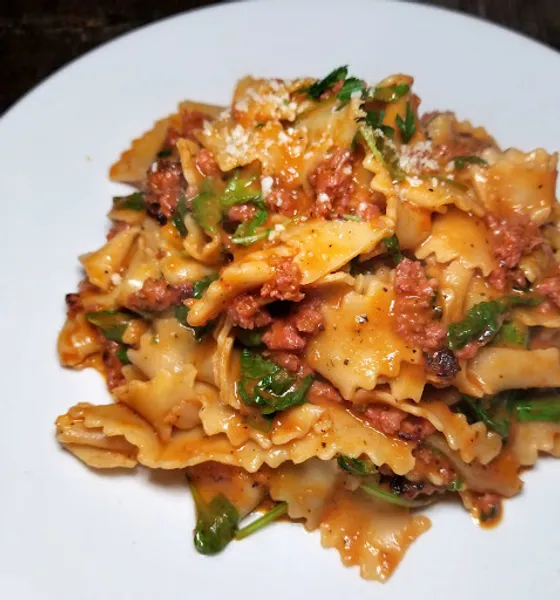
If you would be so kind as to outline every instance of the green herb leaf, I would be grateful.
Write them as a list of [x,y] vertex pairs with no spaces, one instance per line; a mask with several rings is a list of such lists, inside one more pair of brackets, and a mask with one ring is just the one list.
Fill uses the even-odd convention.
[[197,281],[193,285],[193,297],[196,299],[200,299],[203,295],[206,290],[210,285],[213,282],[219,278],[219,273],[213,273]]
[[528,349],[529,339],[529,331],[528,327],[516,323],[512,321],[504,322],[497,335],[494,341],[495,344],[510,346],[521,346]]
[[395,233],[393,235],[382,239],[395,265],[398,265],[403,258],[403,255],[400,246],[398,238]]
[[337,110],[339,110],[345,106],[349,103],[352,95],[356,92],[364,93],[364,82],[356,77],[351,77],[346,79],[340,91],[338,92],[337,97],[340,101],[340,104]]
[[113,197],[113,209],[120,210],[129,210],[142,211],[146,209],[146,203],[144,198],[144,194],[140,192],[136,192],[126,196],[119,196]]
[[383,136],[378,128],[372,128],[362,124],[360,131],[370,150],[377,159],[386,167],[394,181],[400,181],[405,178],[405,173],[401,170],[398,156],[394,148],[384,135]]
[[249,221],[242,223],[238,226],[231,239],[236,244],[244,246],[249,246],[257,241],[267,237],[272,229],[266,229],[255,234],[256,229],[264,224],[268,217],[268,212],[262,208],[258,208],[253,218]]
[[185,225],[184,220],[188,212],[186,204],[186,199],[183,193],[181,191],[179,199],[172,218],[172,222],[175,227],[179,233],[183,238],[187,236],[187,230]]
[[248,406],[258,407],[263,415],[269,415],[306,402],[306,394],[313,380],[311,375],[301,378],[292,375],[285,369],[255,353],[247,349],[243,349],[241,360],[240,379],[237,384],[237,390],[243,402]]
[[257,347],[262,345],[262,332],[258,330],[253,330],[239,329],[236,334],[237,340],[244,346],[249,348],[253,347]]
[[111,310],[101,310],[103,311],[89,312],[84,315],[88,321],[100,329],[106,338],[113,341],[122,342],[122,337],[128,325],[133,318],[130,314],[119,311]]
[[239,515],[237,509],[224,495],[220,494],[215,497],[206,505],[196,488],[191,483],[191,490],[197,511],[197,521],[194,536],[194,544],[197,551],[205,555],[214,555],[223,550],[233,538],[238,527]]
[[228,182],[225,190],[220,199],[222,209],[226,210],[237,204],[252,202],[256,204],[263,205],[260,188],[257,183],[257,177],[255,176],[244,178],[240,178],[239,171],[236,171],[232,178]]
[[206,324],[202,326],[193,326],[189,325],[187,318],[189,313],[189,308],[182,304],[174,306],[174,315],[181,325],[186,328],[191,330],[194,334],[196,340],[199,341],[212,330],[214,323],[213,321],[210,321]]
[[463,320],[449,325],[447,336],[447,345],[452,350],[457,350],[462,348],[472,341],[488,343],[496,336],[501,326],[500,316],[517,306],[534,306],[540,303],[540,299],[527,296],[505,296],[501,299],[478,303],[468,310]]
[[534,396],[527,396],[517,401],[515,407],[517,420],[521,422],[538,421],[543,421],[560,423],[560,394],[556,393],[557,394]]
[[407,144],[413,136],[416,131],[416,124],[415,117],[409,102],[407,102],[406,112],[404,120],[400,115],[396,115],[396,124],[400,130],[403,143]]
[[463,169],[469,164],[474,164],[484,166],[488,166],[488,162],[480,157],[475,155],[466,155],[464,156],[458,156],[454,158],[454,166],[458,169]]
[[205,232],[211,234],[216,234],[222,217],[222,213],[219,201],[212,186],[212,182],[210,178],[206,178],[201,185],[201,190],[197,196],[193,199],[192,206],[192,213],[194,218]]
[[127,365],[130,364],[130,361],[127,354],[127,347],[125,346],[121,346],[115,353],[117,357],[123,365]]
[[410,86],[407,84],[397,84],[392,86],[376,87],[370,95],[371,98],[377,100],[387,103],[393,102],[400,98],[410,91]]
[[380,130],[384,136],[392,140],[394,136],[394,129],[391,127],[383,124],[383,120],[385,115],[385,111],[381,110],[369,110],[364,112],[366,112],[366,116],[357,120],[359,122],[363,122],[374,130]]
[[237,540],[241,540],[249,536],[263,528],[270,523],[287,513],[288,506],[286,502],[281,502],[272,509],[243,528],[237,530],[235,537]]
[[509,391],[507,393],[499,394],[493,397],[484,399],[479,399],[463,394],[463,400],[471,411],[475,421],[481,421],[490,429],[499,434],[502,438],[507,439],[510,427],[510,420],[506,418],[500,418],[495,415],[496,408],[507,410],[508,404],[512,397]]
[[372,483],[364,484],[366,483],[360,485],[359,489],[368,495],[374,498],[399,506],[409,508],[414,508],[424,506],[433,503],[434,499],[432,498],[421,500],[408,500],[391,491],[382,488]]
[[315,100],[319,99],[322,94],[334,86],[337,82],[346,80],[348,72],[348,66],[341,66],[330,73],[324,78],[301,91],[307,93],[308,98]]
[[458,478],[454,480],[447,486],[447,490],[451,492],[457,492],[463,490],[464,486],[464,482],[459,478]]
[[355,475],[369,475],[377,472],[377,469],[373,462],[369,459],[362,459],[354,458],[344,455],[339,455],[337,458],[337,463],[340,468]]
[[342,217],[342,219],[346,221],[358,222],[362,222],[362,220],[358,215],[348,214],[344,214],[340,216]]

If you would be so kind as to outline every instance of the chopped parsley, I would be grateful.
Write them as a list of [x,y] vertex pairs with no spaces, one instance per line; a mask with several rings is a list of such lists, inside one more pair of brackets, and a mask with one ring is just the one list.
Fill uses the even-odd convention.
[[458,156],[453,159],[454,165],[457,169],[463,169],[469,164],[474,164],[482,166],[488,166],[488,162],[480,157],[475,155],[468,155],[466,156]]
[[118,210],[129,210],[142,211],[146,209],[146,203],[144,198],[144,194],[140,192],[136,192],[126,196],[121,196],[113,197],[113,209]]
[[386,247],[389,254],[390,254],[393,261],[395,265],[398,265],[403,258],[403,255],[400,246],[398,238],[395,233],[391,236],[387,237],[382,240]]
[[361,476],[365,475],[369,475],[377,472],[377,469],[373,462],[369,459],[362,459],[354,458],[344,455],[339,455],[337,458],[337,463],[340,468],[352,474]]
[[213,281],[217,280],[219,276],[218,273],[213,273],[197,281],[193,285],[193,297],[196,299],[200,299],[206,290],[210,285]]
[[338,92],[337,97],[340,102],[340,104],[337,110],[339,110],[348,104],[353,94],[357,92],[362,95],[365,89],[364,82],[356,77],[351,77],[346,79],[340,91]]
[[228,182],[220,200],[221,207],[225,210],[237,204],[242,204],[252,202],[258,204],[262,204],[261,190],[256,182],[258,177],[254,176],[242,178],[239,175],[238,169]]
[[182,238],[187,237],[187,230],[185,225],[184,220],[188,212],[186,204],[186,199],[183,193],[181,193],[172,218],[172,222],[175,227],[179,233]]
[[222,213],[219,200],[217,197],[210,178],[206,178],[202,183],[200,187],[200,191],[197,196],[193,199],[192,206],[192,214],[194,218],[203,230],[210,234],[216,234],[218,230],[218,226],[222,217]]
[[416,122],[414,114],[411,107],[410,102],[407,101],[405,118],[404,119],[399,115],[396,116],[396,124],[399,129],[401,133],[401,137],[404,144],[407,144],[416,132]]
[[348,66],[341,66],[334,70],[321,80],[314,83],[308,87],[299,91],[305,92],[310,99],[314,100],[318,100],[322,94],[333,87],[337,82],[346,80],[348,73]]
[[399,159],[394,147],[389,139],[383,135],[379,128],[375,128],[362,124],[360,128],[360,132],[368,147],[378,161],[386,167],[394,181],[401,181],[406,176],[400,167]]
[[266,221],[268,217],[268,212],[262,208],[258,208],[253,218],[249,221],[242,223],[238,226],[231,239],[236,244],[244,246],[249,246],[257,241],[267,238],[271,230],[269,228],[256,233],[257,228],[263,225]]

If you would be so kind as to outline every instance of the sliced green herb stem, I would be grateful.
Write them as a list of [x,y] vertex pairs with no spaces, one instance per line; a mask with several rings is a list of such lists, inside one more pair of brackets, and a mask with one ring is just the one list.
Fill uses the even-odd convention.
[[287,513],[288,507],[287,502],[281,502],[272,509],[243,528],[237,530],[235,537],[236,540],[241,540],[249,536],[263,528],[270,523]]

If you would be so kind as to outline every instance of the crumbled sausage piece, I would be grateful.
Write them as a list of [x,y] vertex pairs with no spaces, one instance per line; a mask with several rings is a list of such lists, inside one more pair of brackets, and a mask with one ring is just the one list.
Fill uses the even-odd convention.
[[274,350],[299,351],[305,347],[306,341],[299,333],[295,325],[288,320],[284,319],[277,319],[272,323],[271,327],[267,330],[263,336],[262,341],[269,349]]
[[251,220],[255,216],[257,208],[254,205],[249,203],[239,204],[233,206],[228,210],[227,215],[228,219],[233,222],[245,222]]
[[298,266],[290,259],[281,259],[275,266],[273,279],[265,283],[261,289],[261,297],[266,299],[283,300],[298,302],[302,300],[304,296],[300,289],[302,274]]
[[314,380],[309,390],[307,397],[309,402],[317,404],[321,404],[322,402],[327,401],[339,403],[343,403],[343,398],[337,389],[330,383],[324,381]]
[[122,373],[122,364],[117,355],[120,345],[114,341],[106,340],[102,354],[102,359],[105,370],[106,379],[109,390],[112,390],[117,387],[124,384],[126,381]]
[[227,311],[229,317],[235,326],[250,330],[268,325],[272,320],[267,310],[262,307],[262,303],[254,295],[248,294],[244,294],[233,299]]
[[201,149],[196,158],[195,164],[200,173],[206,177],[219,174],[220,170],[215,159],[213,153],[206,149]]
[[156,170],[148,172],[146,188],[147,194],[147,212],[159,221],[165,223],[167,219],[171,218],[178,202],[180,193],[185,186],[181,165],[178,163],[166,161],[158,161],[156,164]]
[[129,295],[126,302],[126,306],[132,310],[143,312],[161,312],[166,310],[172,306],[179,304],[185,299],[192,296],[192,285],[187,283],[177,286],[171,285],[162,279],[148,278],[144,282],[140,290]]
[[433,318],[433,301],[436,289],[436,280],[428,279],[420,262],[405,258],[398,265],[395,272],[394,288],[396,293],[394,309],[394,314],[398,333],[412,344],[418,346],[425,351],[434,350],[440,347],[446,334],[445,328]]
[[347,212],[349,202],[355,187],[352,172],[353,158],[351,152],[345,149],[339,148],[332,152],[330,156],[321,162],[309,176],[309,182],[314,189],[317,197],[313,212],[317,216],[326,218],[334,213],[339,214]]

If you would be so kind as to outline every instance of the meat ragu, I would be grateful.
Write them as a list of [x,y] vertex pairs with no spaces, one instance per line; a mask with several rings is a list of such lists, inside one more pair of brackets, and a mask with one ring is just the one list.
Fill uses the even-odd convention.
[[[218,553],[234,539],[243,540],[280,515],[321,531],[323,546],[337,548],[345,565],[356,565],[364,578],[386,581],[412,542],[430,527],[418,509],[453,495],[482,523],[495,522],[503,500],[520,493],[522,470],[534,464],[540,451],[557,455],[560,430],[560,268],[560,215],[554,195],[557,156],[543,151],[500,150],[488,133],[447,111],[421,115],[412,77],[397,73],[372,86],[342,66],[318,79],[242,78],[236,87],[230,107],[186,103],[133,143],[110,172],[118,183],[134,183],[134,193],[114,199],[108,238],[99,250],[79,257],[85,273],[77,291],[66,296],[67,319],[58,339],[61,364],[76,369],[96,366],[104,375],[113,403],[97,406],[80,403],[57,419],[57,438],[68,451],[93,468],[186,469],[196,506],[195,549],[205,555]],[[268,513],[245,526],[244,518],[260,506]],[[288,556],[282,565],[287,574],[297,571]]]

